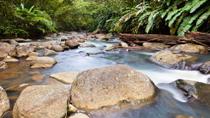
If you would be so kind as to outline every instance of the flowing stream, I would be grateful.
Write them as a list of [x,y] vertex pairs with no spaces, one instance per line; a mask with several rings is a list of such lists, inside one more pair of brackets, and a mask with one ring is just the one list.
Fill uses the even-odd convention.
[[[107,113],[102,111],[90,114],[94,118],[175,118],[177,115],[182,114],[192,116],[195,118],[210,118],[210,107],[203,104],[198,101],[188,101],[181,91],[176,88],[172,83],[177,80],[180,79],[198,81],[204,83],[208,83],[208,78],[210,78],[210,75],[203,75],[196,71],[191,71],[171,70],[163,68],[158,65],[154,64],[149,61],[150,56],[154,54],[154,52],[129,51],[122,49],[118,49],[114,51],[104,51],[105,47],[118,43],[118,40],[113,40],[109,42],[93,40],[86,43],[95,45],[97,47],[80,47],[80,48],[59,53],[55,57],[58,62],[55,66],[49,69],[30,69],[28,63],[22,60],[19,64],[9,64],[9,69],[0,72],[0,86],[3,86],[6,90],[9,95],[12,105],[14,103],[21,90],[17,89],[22,86],[36,84],[46,84],[53,83],[54,80],[49,78],[49,75],[59,72],[77,71],[81,71],[89,69],[102,67],[117,64],[126,64],[134,68],[139,71],[144,73],[149,76],[154,83],[160,90],[158,94],[157,98],[154,103],[142,108],[130,108],[114,112]],[[210,55],[200,57],[200,62],[210,59]],[[38,74],[39,75],[44,75],[44,79],[34,79],[34,76]]]

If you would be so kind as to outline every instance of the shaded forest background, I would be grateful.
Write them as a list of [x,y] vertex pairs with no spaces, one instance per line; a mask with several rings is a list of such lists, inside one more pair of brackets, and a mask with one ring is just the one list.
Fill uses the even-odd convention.
[[48,33],[56,32],[61,31],[80,31],[84,30],[86,31],[109,32],[117,33],[121,32],[132,33],[154,33],[167,34],[184,35],[185,32],[192,31],[197,31],[210,32],[210,0],[122,0],[53,0],[0,0],[0,38],[27,37],[40,37]]

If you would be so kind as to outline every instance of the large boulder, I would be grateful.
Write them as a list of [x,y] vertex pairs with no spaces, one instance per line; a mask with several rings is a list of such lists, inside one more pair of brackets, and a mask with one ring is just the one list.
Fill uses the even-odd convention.
[[17,57],[25,57],[30,56],[28,55],[34,51],[34,46],[28,45],[20,45],[22,46],[17,46],[16,49],[17,53]]
[[144,44],[143,42],[143,47],[150,50],[162,50],[170,47],[171,46],[161,43],[157,43],[145,42]]
[[64,117],[67,112],[67,103],[69,96],[69,91],[70,87],[59,85],[37,85],[35,86],[30,86],[23,90],[16,102],[13,111],[13,117],[16,118],[60,118]]
[[26,59],[31,61],[31,68],[49,68],[53,66],[53,65],[57,63],[55,59],[50,57],[37,57],[33,56]]
[[87,110],[99,109],[103,107],[115,105],[119,104],[125,101],[128,102],[138,102],[143,104],[146,102],[151,102],[155,95],[155,87],[148,77],[144,74],[140,73],[129,67],[124,65],[117,65],[113,66],[107,67],[97,69],[89,70],[83,72],[78,75],[76,80],[73,82],[71,92],[71,101],[75,107],[82,109]]
[[186,44],[182,44],[174,46],[171,48],[173,51],[181,52],[188,53],[203,54],[207,54],[208,52],[208,48],[204,46],[195,44],[188,43]]
[[164,67],[170,68],[183,69],[186,67],[184,66],[190,65],[190,64],[195,62],[197,59],[197,57],[186,54],[176,53],[169,50],[162,50],[164,51],[160,51],[155,54],[151,57],[151,61],[152,61]]
[[3,113],[7,111],[8,109],[9,111],[10,106],[8,97],[4,89],[0,86],[0,118],[3,114]]
[[9,55],[14,56],[15,56],[16,52],[15,51],[15,46],[11,45],[8,43],[4,43],[0,42],[0,58],[4,58]]

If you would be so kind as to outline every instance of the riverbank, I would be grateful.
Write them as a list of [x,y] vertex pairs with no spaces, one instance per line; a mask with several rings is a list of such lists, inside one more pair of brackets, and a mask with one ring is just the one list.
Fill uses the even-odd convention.
[[[20,61],[18,62],[5,62],[8,64],[8,68],[0,72],[1,79],[0,84],[6,91],[9,96],[11,103],[11,107],[10,112],[5,113],[4,117],[11,117],[12,108],[19,95],[26,87],[36,85],[46,85],[55,86],[64,84],[68,86],[74,79],[69,83],[69,79],[75,78],[75,72],[77,73],[96,68],[100,69],[111,65],[122,64],[128,65],[139,72],[146,74],[157,87],[156,96],[154,100],[145,106],[127,105],[130,107],[119,107],[109,108],[100,109],[92,111],[76,108],[79,110],[68,111],[67,117],[81,111],[91,118],[111,118],[119,118],[123,117],[128,118],[139,117],[143,115],[144,118],[158,117],[162,118],[175,117],[179,115],[185,115],[192,116],[196,118],[201,116],[208,117],[209,108],[206,100],[208,96],[201,96],[182,85],[190,85],[191,88],[195,87],[196,90],[201,90],[192,83],[179,84],[177,79],[192,80],[196,83],[196,81],[204,83],[208,83],[208,77],[209,79],[208,70],[204,71],[206,75],[200,73],[196,70],[201,70],[202,67],[209,67],[205,66],[204,62],[209,61],[209,56],[206,52],[207,50],[198,46],[194,49],[195,45],[188,44],[183,46],[169,47],[165,45],[161,45],[154,43],[145,43],[142,47],[142,51],[135,51],[125,43],[120,41],[116,36],[100,34],[95,35],[83,33],[72,32],[65,34],[61,33],[46,37],[45,39],[37,42],[32,41],[26,42],[20,41],[15,49],[23,49],[21,47],[27,47],[25,52],[30,52],[26,54],[20,53],[14,57]],[[54,87],[51,89],[41,89],[40,96],[46,91],[51,92],[48,90],[54,90],[52,98],[60,96],[58,95],[68,96],[68,92],[58,91],[61,89]],[[197,57],[199,60],[188,61],[191,63],[185,63],[185,59],[188,60],[190,55]],[[64,110],[59,112],[62,115],[66,113],[67,109],[62,108],[68,104],[64,103],[60,107]],[[130,97],[129,92],[132,89],[128,87],[120,91],[128,91],[125,95]],[[117,78],[115,77],[123,74],[113,75],[107,73],[108,78]],[[51,74],[64,73],[54,78],[50,78]],[[114,92],[108,89],[107,94],[114,97],[117,94],[110,94]],[[28,107],[24,103],[19,102],[18,106],[23,107]],[[126,103],[130,103],[130,101],[123,97],[123,101]],[[30,88],[29,93],[26,92],[29,96],[33,94],[32,90]],[[62,101],[67,101],[68,98],[64,98],[59,102],[52,102],[55,103],[59,103]],[[171,50],[169,51],[164,51],[156,53],[156,50]],[[27,101],[27,97],[21,97],[22,101]],[[24,112],[19,109],[15,114],[18,114]],[[187,52],[183,54],[187,49],[191,51],[193,48],[194,52]],[[103,74],[98,75],[94,72],[96,78],[100,75],[103,79]],[[111,84],[102,86],[114,86],[115,81]],[[29,50],[28,45],[34,48],[33,51]],[[170,69],[163,68],[169,66],[164,66],[165,64],[170,65]],[[94,93],[97,98],[97,93],[103,92],[100,90]],[[155,113],[148,114],[144,113],[146,111],[153,112]],[[36,105],[30,104],[32,108],[36,108]],[[38,105],[42,106],[41,101],[38,101]],[[25,61],[29,56],[31,61]],[[151,58],[156,59],[156,61],[151,62]],[[202,89],[202,93],[209,92]],[[195,69],[193,66],[194,64],[198,65]],[[106,69],[101,72],[106,74]],[[25,55],[25,57],[18,57],[21,55]],[[45,113],[49,113],[52,111],[45,111]],[[119,87],[116,88],[119,94]],[[67,87],[66,91],[71,91]],[[49,98],[45,98],[46,102],[47,102]],[[52,68],[43,69],[43,68],[50,67]],[[172,70],[174,69],[183,69],[181,70]],[[92,89],[97,89],[97,87],[93,87]],[[199,53],[204,54],[208,55],[200,55]],[[152,62],[160,62],[157,64]],[[101,82],[100,78],[97,82]],[[130,81],[126,79],[126,83]],[[136,89],[140,91],[144,89]],[[200,97],[205,99],[200,100]],[[178,67],[184,67],[182,68],[176,68]],[[115,73],[119,73],[117,70]],[[90,76],[84,76],[87,78]]]

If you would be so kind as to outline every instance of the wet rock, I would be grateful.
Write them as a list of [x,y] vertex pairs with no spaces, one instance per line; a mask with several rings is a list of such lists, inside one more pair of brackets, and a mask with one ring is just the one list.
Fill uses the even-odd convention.
[[89,116],[85,114],[81,113],[75,113],[75,114],[67,118],[89,118]]
[[45,48],[44,51],[44,55],[46,56],[50,56],[58,54],[55,52],[56,51],[51,50]]
[[9,110],[10,106],[9,100],[7,95],[4,89],[0,86],[0,118],[3,114],[4,113],[8,110]]
[[97,47],[93,44],[87,43],[84,43],[80,44],[80,47]]
[[178,80],[177,82],[176,80],[177,87],[183,91],[185,95],[189,97],[189,98],[193,98],[192,97],[209,106],[210,106],[210,86],[209,84],[199,83],[201,82],[190,81],[182,80]]
[[64,50],[62,46],[57,44],[56,45],[52,45],[52,48],[51,49],[57,52],[62,52]]
[[203,73],[206,74],[210,74],[210,61],[206,61],[208,62],[203,63],[199,68],[198,70]]
[[80,44],[79,45],[79,41],[72,39],[68,40],[67,39],[65,43],[68,47],[69,45],[69,48],[74,49],[72,48],[77,48]]
[[71,92],[71,96],[72,104],[76,106],[75,107],[87,110],[99,109],[103,107],[115,105],[119,104],[125,101],[130,102],[134,102],[139,101],[140,104],[144,104],[146,102],[152,102],[153,99],[155,95],[155,87],[146,75],[142,74],[127,66],[123,65],[116,65],[114,66],[113,66],[84,71],[78,75],[76,80],[73,82]]
[[112,38],[114,36],[110,33],[108,34],[96,34],[94,35],[96,39],[103,40],[108,40]]
[[77,72],[60,72],[62,73],[58,73],[50,75],[50,77],[51,77],[60,81],[64,83],[70,84],[73,83],[73,82],[76,78],[79,73]]
[[196,98],[197,99],[198,98],[197,93],[195,86],[196,83],[198,83],[194,81],[182,80],[177,80],[176,83],[177,89],[178,87],[181,91],[182,90],[183,93],[186,97],[191,98]]
[[8,66],[6,62],[2,61],[0,61],[0,71],[2,69],[6,69]]
[[57,63],[55,59],[50,57],[31,57],[31,68],[49,68],[53,66],[53,65]]
[[5,57],[3,61],[9,63],[15,62],[19,62],[19,60],[10,56],[7,56],[6,59]]
[[205,47],[205,46],[194,44],[189,43],[187,44],[183,44],[177,45],[171,48],[173,51],[181,52],[188,53],[203,54],[207,54],[208,52],[208,48]]
[[124,42],[120,42],[120,46],[123,48],[126,48],[130,46],[128,44]]
[[35,86],[30,86],[23,90],[16,102],[13,111],[13,117],[16,118],[60,118],[64,117],[67,112],[67,104],[69,93],[69,87],[58,85],[39,85]]
[[107,51],[111,51],[112,50],[120,47],[120,44],[110,44],[112,45],[107,45],[105,49],[103,50]]
[[37,52],[31,52],[27,55],[30,57],[31,56],[38,56],[40,54]]
[[17,57],[26,57],[31,53],[34,51],[34,47],[30,45],[24,45],[20,46],[17,46],[16,49],[17,53]]
[[68,112],[73,113],[77,112],[78,109],[74,106],[71,104],[69,104],[68,107]]
[[184,69],[185,69],[185,67],[193,63],[197,60],[197,57],[186,54],[182,54],[173,52],[168,50],[162,50],[164,51],[160,51],[155,54],[150,58],[153,62],[158,64],[164,67],[169,68]]
[[13,39],[9,41],[11,45],[17,46],[19,43],[15,40]]
[[195,85],[196,90],[197,94],[197,99],[203,103],[209,106],[210,106],[210,85],[208,84],[201,83],[197,82]]
[[150,50],[161,50],[171,47],[168,45],[166,45],[162,43],[157,43],[145,42],[144,44],[143,42],[143,47]]
[[4,43],[0,42],[0,58],[4,58],[9,55],[12,56],[16,55],[15,48],[15,46],[11,45],[8,43]]

